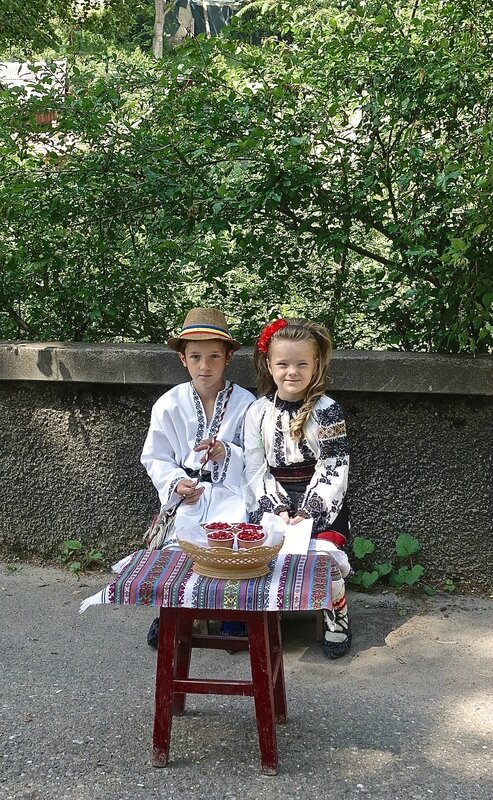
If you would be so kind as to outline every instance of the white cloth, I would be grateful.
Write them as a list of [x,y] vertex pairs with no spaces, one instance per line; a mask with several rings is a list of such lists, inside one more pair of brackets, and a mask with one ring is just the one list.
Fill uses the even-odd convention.
[[[283,506],[294,511],[289,495],[271,473],[270,467],[283,467],[310,462],[314,462],[314,472],[298,508],[313,518],[313,531],[318,532],[329,529],[341,510],[347,493],[349,462],[349,450],[343,413],[339,403],[325,395],[317,401],[305,431],[305,435],[297,442],[292,439],[289,430],[290,422],[300,408],[301,403],[294,403],[270,396],[260,398],[250,406],[245,416],[243,439],[245,466],[243,482],[246,505],[252,519],[258,522],[264,512],[274,512]],[[330,552],[346,576],[350,570],[347,556],[333,544],[321,541],[311,541],[309,551]]]
[[141,460],[158,492],[162,510],[167,511],[178,505],[180,499],[175,490],[180,480],[189,478],[184,468],[198,471],[203,452],[197,453],[193,450],[203,439],[215,437],[224,444],[226,456],[223,462],[212,461],[204,466],[211,474],[211,482],[203,482],[204,491],[195,505],[182,503],[177,507],[175,528],[210,521],[240,522],[246,518],[246,510],[241,487],[243,460],[241,441],[241,429],[245,412],[255,398],[253,394],[239,386],[234,385],[223,419],[221,418],[230,382],[226,381],[225,389],[218,393],[212,417],[208,424],[202,402],[192,382],[177,385],[160,397],[152,408],[150,425],[141,456]]

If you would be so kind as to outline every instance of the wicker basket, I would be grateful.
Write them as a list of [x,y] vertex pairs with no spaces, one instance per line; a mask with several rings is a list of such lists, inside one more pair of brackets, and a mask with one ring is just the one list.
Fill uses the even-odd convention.
[[189,556],[193,563],[193,571],[202,576],[223,579],[234,579],[238,580],[248,578],[258,577],[268,574],[270,562],[279,552],[283,544],[283,540],[271,547],[262,546],[234,551],[228,548],[201,547],[184,540],[178,539],[179,544],[182,550]]

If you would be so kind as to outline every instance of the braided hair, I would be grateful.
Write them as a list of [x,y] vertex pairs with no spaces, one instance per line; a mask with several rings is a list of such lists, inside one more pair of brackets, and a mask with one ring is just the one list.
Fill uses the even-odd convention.
[[[258,396],[264,396],[276,393],[277,387],[269,371],[267,362],[271,342],[282,340],[311,342],[315,347],[316,368],[306,391],[302,406],[291,422],[290,435],[297,442],[303,435],[305,426],[311,415],[314,407],[319,399],[326,393],[326,373],[332,352],[332,343],[329,331],[321,325],[300,318],[284,320],[283,326],[266,326],[260,336],[254,352],[254,362],[257,375]],[[269,329],[275,327],[271,335]]]

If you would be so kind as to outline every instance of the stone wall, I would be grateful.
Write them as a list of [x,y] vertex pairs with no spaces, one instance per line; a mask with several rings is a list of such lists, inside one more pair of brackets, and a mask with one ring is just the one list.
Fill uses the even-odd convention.
[[[157,508],[157,496],[139,461],[153,402],[164,390],[187,377],[175,354],[159,345],[73,345],[18,343],[0,343],[0,485],[0,551],[6,556],[52,558],[65,538],[76,538],[103,551],[107,559],[115,559],[139,546],[146,524]],[[404,530],[418,537],[424,549],[418,559],[427,567],[427,581],[438,586],[450,577],[459,585],[490,589],[492,584],[493,472],[493,357],[480,358],[354,351],[334,355],[329,377],[329,391],[345,409],[352,452],[350,486],[353,534],[372,538],[385,556],[390,555],[396,535]],[[246,349],[236,355],[229,376],[247,388],[255,388],[250,352]]]

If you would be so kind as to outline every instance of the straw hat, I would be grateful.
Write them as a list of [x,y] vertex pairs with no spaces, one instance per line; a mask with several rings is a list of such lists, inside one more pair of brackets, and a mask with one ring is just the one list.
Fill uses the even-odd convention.
[[184,341],[200,341],[214,339],[219,339],[231,345],[233,350],[238,350],[242,345],[232,338],[228,328],[226,320],[222,312],[215,308],[200,308],[192,308],[188,313],[183,324],[183,327],[179,335],[170,339],[167,344],[171,348],[178,351],[180,348],[180,343]]

